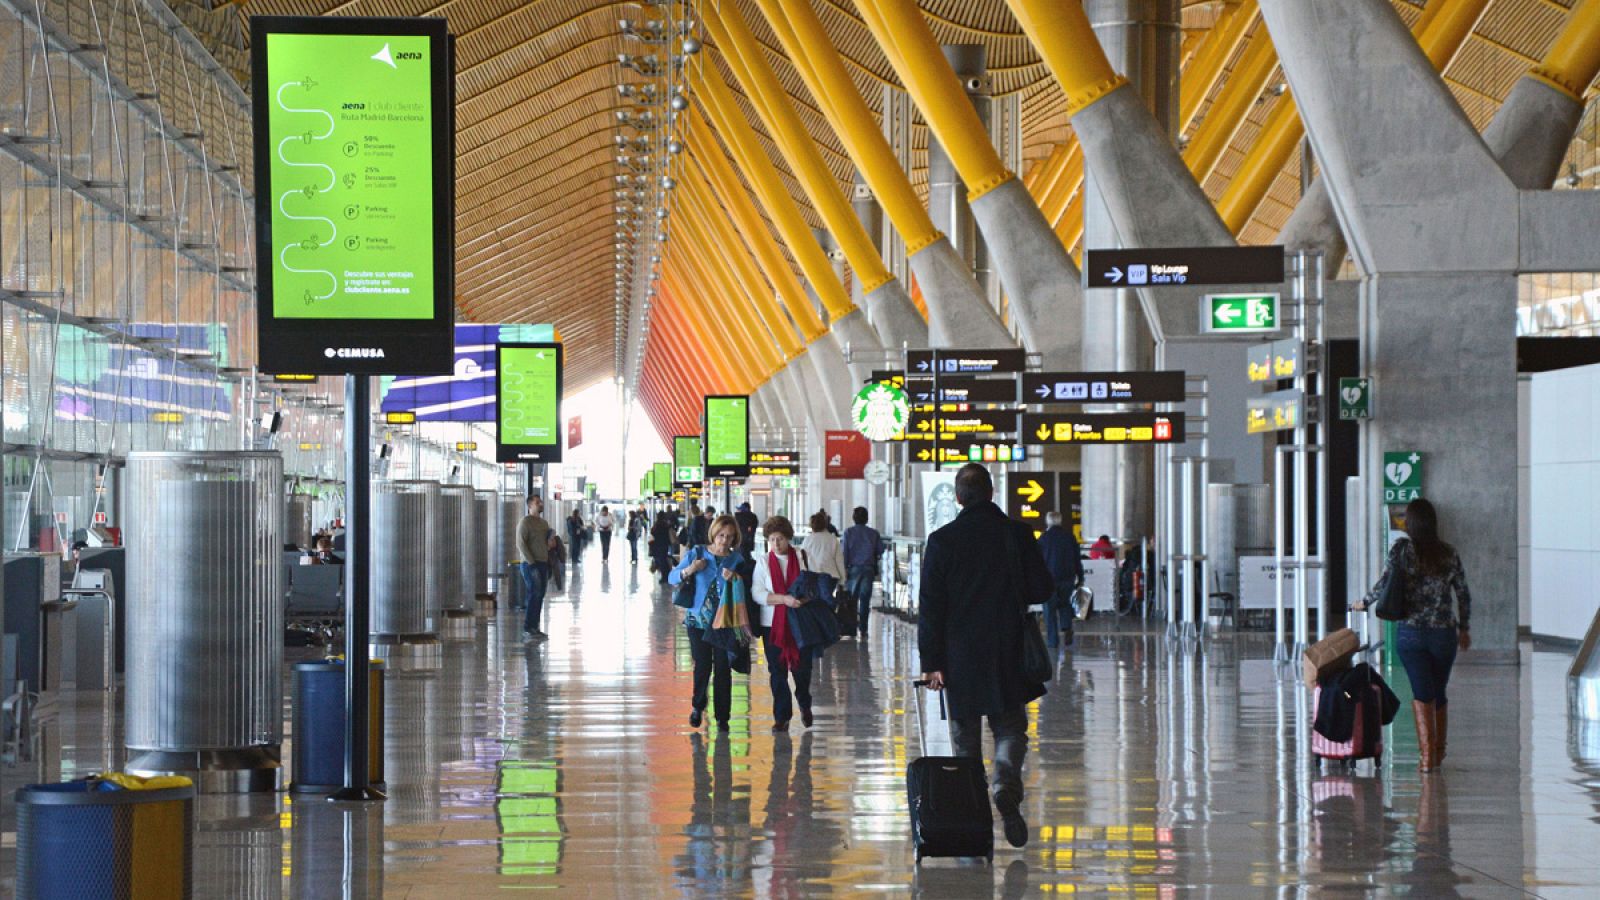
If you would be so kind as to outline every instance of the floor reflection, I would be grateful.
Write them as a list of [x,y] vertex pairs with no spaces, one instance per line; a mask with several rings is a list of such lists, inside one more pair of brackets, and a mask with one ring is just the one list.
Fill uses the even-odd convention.
[[[816,666],[814,727],[774,736],[764,668],[734,680],[731,727],[688,728],[692,662],[672,597],[621,553],[606,566],[591,552],[548,602],[549,644],[522,645],[519,614],[503,609],[442,643],[437,667],[391,667],[384,701],[387,803],[347,808],[312,797],[202,798],[196,832],[197,896],[463,898],[497,890],[544,890],[565,895],[791,898],[816,896],[1029,897],[1073,893],[1239,896],[1600,897],[1592,850],[1600,838],[1600,729],[1568,727],[1563,690],[1566,656],[1525,651],[1520,669],[1461,667],[1453,684],[1450,753],[1444,775],[1424,779],[1415,771],[1415,740],[1407,712],[1386,733],[1383,765],[1322,771],[1309,757],[1309,698],[1291,671],[1273,665],[1268,640],[1228,635],[1187,653],[1133,622],[1098,617],[1059,658],[1049,694],[1032,707],[1025,808],[1033,839],[1023,851],[1001,847],[994,867],[949,859],[912,866],[904,789],[904,766],[923,751],[914,718],[915,629],[880,617],[867,641],[840,643]],[[84,693],[64,697],[26,763],[6,768],[7,785],[97,770],[119,754],[120,698]],[[0,888],[9,888],[14,855],[0,842]],[[942,740],[936,709],[927,720],[930,744]],[[1404,701],[1404,678],[1389,678]]]

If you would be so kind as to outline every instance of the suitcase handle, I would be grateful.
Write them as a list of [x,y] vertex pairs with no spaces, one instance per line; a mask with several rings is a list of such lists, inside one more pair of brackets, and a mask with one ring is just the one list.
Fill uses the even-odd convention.
[[[917,704],[916,715],[919,738],[923,755],[928,755],[928,748],[925,727],[923,723],[921,704],[921,697],[920,692],[917,696]],[[947,715],[944,692],[938,691],[940,706],[941,721],[947,720]],[[913,681],[913,689],[919,689],[928,687],[929,681],[920,679]]]

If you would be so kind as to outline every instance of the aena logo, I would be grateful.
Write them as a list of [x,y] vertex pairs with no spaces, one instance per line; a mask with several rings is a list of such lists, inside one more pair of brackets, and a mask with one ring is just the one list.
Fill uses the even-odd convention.
[[324,355],[328,358],[386,358],[383,349],[366,347],[358,348],[330,348],[325,348]]

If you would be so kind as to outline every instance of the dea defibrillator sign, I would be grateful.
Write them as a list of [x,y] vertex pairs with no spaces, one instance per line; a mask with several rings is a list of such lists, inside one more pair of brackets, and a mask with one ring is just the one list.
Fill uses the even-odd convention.
[[865,386],[857,392],[851,407],[852,422],[855,429],[872,441],[889,441],[903,434],[909,418],[910,404],[907,393],[891,384],[873,383]]

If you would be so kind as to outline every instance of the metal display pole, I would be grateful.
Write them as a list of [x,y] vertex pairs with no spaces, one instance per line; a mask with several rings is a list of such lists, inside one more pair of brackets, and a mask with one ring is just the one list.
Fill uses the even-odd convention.
[[1279,445],[1274,451],[1274,624],[1275,644],[1274,659],[1278,662],[1286,662],[1289,657],[1285,644],[1283,574],[1285,518],[1283,511],[1285,495],[1285,475],[1284,454],[1287,448]]
[[369,376],[347,375],[345,416],[346,522],[345,579],[346,583],[345,666],[346,729],[345,734],[344,785],[328,797],[330,801],[357,802],[387,799],[383,793],[369,785],[369,690],[370,676],[368,655],[370,587],[370,495],[371,393]]

